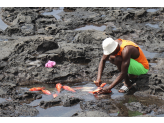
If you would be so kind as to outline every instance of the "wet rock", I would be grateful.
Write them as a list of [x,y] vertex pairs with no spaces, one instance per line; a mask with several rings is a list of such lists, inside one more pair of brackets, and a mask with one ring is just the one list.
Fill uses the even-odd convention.
[[59,98],[54,98],[56,99],[52,99],[51,101],[41,101],[39,105],[40,107],[45,108],[54,106],[56,104],[60,104],[61,103],[61,99]]
[[49,25],[56,23],[55,22],[55,18],[51,19],[45,18],[47,19],[41,18],[40,18],[36,20],[36,28],[38,29],[45,28],[45,24],[46,26]]
[[83,111],[84,110],[88,110],[92,111],[97,110],[102,111],[108,113],[115,113],[117,109],[115,105],[112,105],[114,104],[110,101],[83,101],[79,103],[81,104],[80,105]]
[[74,117],[110,117],[110,115],[105,112],[97,111],[84,111],[77,113],[71,116]]
[[9,117],[13,116],[15,117],[22,116],[35,116],[39,113],[37,109],[31,106],[23,104],[22,106],[20,103],[16,102],[5,102],[0,104],[0,110],[1,108],[0,112],[0,116],[3,117],[7,117],[11,116]]
[[26,91],[25,93],[24,91],[24,97],[27,98],[31,98],[38,99],[42,98],[42,95],[35,92]]
[[164,106],[160,106],[156,112],[155,111],[155,115],[157,115],[164,114]]
[[21,30],[16,24],[15,26],[7,27],[5,30],[5,34],[8,34],[6,35],[12,36],[13,34],[16,35],[20,35],[18,34],[22,31]]
[[1,74],[0,77],[0,81],[2,81],[5,76]]
[[155,116],[147,114],[143,115],[139,115],[134,117],[155,117]]
[[76,97],[64,97],[66,98],[62,99],[63,105],[64,107],[68,107],[73,105],[81,101],[82,100]]
[[3,34],[3,30],[1,28],[0,30],[0,34]]
[[21,33],[22,31],[23,35],[27,36],[25,35],[34,35],[35,33],[34,29],[34,25],[30,24],[25,24],[25,25],[21,27]]
[[156,105],[150,106],[148,106],[148,107],[141,104],[142,103],[136,102],[133,102],[129,103],[125,103],[125,105],[129,110],[133,111],[137,111],[143,113],[150,113],[155,106]]
[[12,25],[20,24],[18,25],[26,23],[29,24],[32,22],[31,17],[32,16],[25,16],[21,14],[18,14],[16,19],[13,21]]

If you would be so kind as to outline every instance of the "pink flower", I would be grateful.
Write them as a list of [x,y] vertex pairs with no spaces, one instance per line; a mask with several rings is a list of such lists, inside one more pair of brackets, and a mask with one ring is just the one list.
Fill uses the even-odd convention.
[[45,67],[51,68],[56,65],[56,62],[55,61],[51,61],[49,60],[45,65]]

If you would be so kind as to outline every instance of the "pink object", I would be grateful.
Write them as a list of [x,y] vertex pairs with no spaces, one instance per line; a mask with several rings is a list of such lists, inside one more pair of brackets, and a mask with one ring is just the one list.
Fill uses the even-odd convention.
[[45,65],[45,67],[51,68],[56,65],[56,62],[55,61],[51,61],[49,60]]

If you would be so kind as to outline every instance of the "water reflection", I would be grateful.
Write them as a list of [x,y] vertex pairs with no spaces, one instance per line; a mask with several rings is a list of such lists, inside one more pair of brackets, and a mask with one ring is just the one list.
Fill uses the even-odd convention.
[[[4,30],[9,26],[3,22],[1,18],[1,14],[0,16],[0,29]],[[0,8],[0,15],[1,13],[1,6]]]
[[159,28],[159,25],[157,24],[153,24],[147,23],[149,24],[145,24],[153,28]]
[[146,57],[147,58],[154,58],[157,53],[152,53],[147,51],[141,48],[144,46],[138,45],[142,50],[144,54]]
[[147,9],[147,12],[155,12],[159,10],[160,9]]
[[54,10],[54,8],[52,12],[44,12],[43,15],[53,15],[57,20],[61,20],[60,16],[58,14],[62,12],[64,8],[65,7],[60,7],[59,10]]

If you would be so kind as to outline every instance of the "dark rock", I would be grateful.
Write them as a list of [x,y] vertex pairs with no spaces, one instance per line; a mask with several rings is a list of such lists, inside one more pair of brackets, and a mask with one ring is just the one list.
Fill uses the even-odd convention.
[[160,106],[159,109],[155,112],[155,116],[156,115],[164,114],[164,106]]
[[79,112],[71,116],[74,117],[110,117],[110,115],[105,112],[97,111],[81,111],[83,112]]
[[39,105],[40,107],[45,108],[53,106],[56,104],[60,104],[61,103],[61,99],[59,98],[54,98],[56,99],[52,99],[51,101],[41,101]]
[[138,102],[133,102],[129,103],[125,103],[125,105],[129,110],[133,111],[137,111],[143,113],[150,113],[154,107],[155,106],[148,106],[150,107],[145,106]]
[[67,97],[62,100],[63,104],[64,107],[68,107],[73,105],[81,101],[82,100],[76,97]]
[[24,116],[35,116],[39,113],[37,109],[31,106],[23,104],[22,106],[20,103],[16,102],[3,102],[5,103],[1,103],[0,106],[1,107],[0,114],[1,117],[7,117],[11,116],[9,117],[13,116],[11,117],[15,116],[13,117]]

